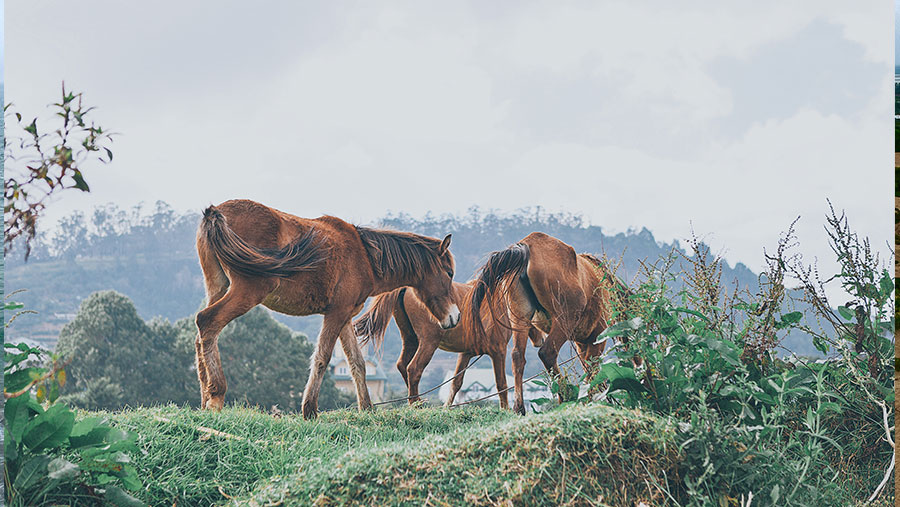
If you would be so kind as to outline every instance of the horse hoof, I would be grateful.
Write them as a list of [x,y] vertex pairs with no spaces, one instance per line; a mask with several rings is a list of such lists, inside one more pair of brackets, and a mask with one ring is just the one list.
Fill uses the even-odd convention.
[[302,409],[303,417],[306,420],[312,420],[317,418],[317,408],[309,405],[304,405]]

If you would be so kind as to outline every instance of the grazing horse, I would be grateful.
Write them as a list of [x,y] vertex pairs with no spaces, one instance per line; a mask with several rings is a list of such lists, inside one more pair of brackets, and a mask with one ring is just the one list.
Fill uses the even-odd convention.
[[[399,327],[402,339],[402,351],[396,365],[408,387],[409,404],[414,404],[419,398],[418,386],[424,369],[429,363],[436,349],[459,353],[454,379],[446,406],[451,405],[463,382],[465,370],[473,356],[488,355],[492,360],[501,408],[508,408],[508,403],[505,364],[507,348],[511,334],[511,328],[508,320],[502,319],[496,324],[485,311],[478,317],[483,320],[486,331],[482,339],[474,339],[474,334],[464,332],[467,326],[463,323],[451,329],[443,329],[427,310],[420,298],[403,288],[390,292],[376,296],[367,311],[354,322],[355,334],[364,338],[363,343],[372,340],[377,348],[381,346],[387,326],[392,316]],[[462,305],[468,299],[475,284],[474,280],[465,284],[453,282],[453,300]],[[461,319],[472,318],[467,312],[463,311]],[[537,329],[532,339],[539,346]]]
[[[512,357],[517,389],[515,411],[524,414],[524,405],[519,387],[524,369],[524,351],[528,335],[534,327],[547,334],[539,350],[539,356],[546,369],[559,376],[557,359],[560,348],[568,340],[572,340],[582,361],[602,355],[606,342],[594,343],[597,336],[607,328],[611,314],[611,299],[614,288],[628,290],[597,257],[587,254],[576,254],[571,246],[547,234],[534,231],[516,244],[492,254],[479,273],[476,284],[465,307],[470,316],[466,320],[466,330],[473,334],[475,341],[486,334],[481,318],[476,318],[485,299],[495,318],[510,319],[514,333],[514,345]],[[497,312],[494,308],[496,302],[506,300],[506,312]],[[559,394],[561,402],[563,394],[561,389]],[[506,296],[498,299],[498,293]]]
[[297,217],[250,200],[231,200],[205,210],[198,232],[197,247],[206,286],[208,306],[197,314],[196,364],[201,388],[201,408],[218,410],[223,407],[226,384],[217,346],[217,337],[226,324],[260,304],[279,312],[291,315],[324,314],[324,320],[310,366],[310,374],[303,394],[302,411],[306,419],[316,417],[318,393],[335,343],[339,337],[350,366],[360,410],[372,407],[365,381],[365,364],[351,325],[351,318],[361,310],[367,297],[405,286],[411,287],[442,327],[451,328],[459,322],[459,311],[450,294],[455,260],[449,250],[450,234],[442,240],[408,233],[358,227],[331,216],[309,219]]

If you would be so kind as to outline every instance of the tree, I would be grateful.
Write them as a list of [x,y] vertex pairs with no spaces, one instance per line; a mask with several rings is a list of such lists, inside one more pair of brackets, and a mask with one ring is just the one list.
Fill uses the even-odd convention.
[[69,379],[64,392],[74,394],[66,399],[74,404],[93,409],[117,409],[125,405],[151,404],[166,401],[184,401],[173,398],[167,379],[171,378],[171,370],[178,363],[173,354],[174,333],[160,333],[160,325],[148,326],[139,316],[132,302],[126,297],[114,291],[92,293],[84,302],[74,320],[61,330],[56,352],[62,357],[71,360],[67,368]]

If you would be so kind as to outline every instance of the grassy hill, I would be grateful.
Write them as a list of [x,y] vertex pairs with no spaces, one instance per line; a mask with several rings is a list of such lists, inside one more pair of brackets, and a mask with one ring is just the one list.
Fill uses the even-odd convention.
[[[689,438],[671,418],[596,404],[570,406],[546,413],[520,417],[493,407],[437,408],[406,408],[368,412],[345,410],[324,413],[314,422],[292,415],[277,417],[248,408],[227,408],[218,414],[169,406],[132,409],[117,413],[81,413],[109,417],[114,426],[136,432],[143,453],[132,457],[145,488],[137,495],[149,505],[342,505],[350,503],[368,505],[635,505],[690,504],[686,484],[700,482],[699,468],[683,450]],[[858,491],[858,477],[838,477],[841,503],[868,493]],[[770,457],[759,455],[749,464],[764,471],[771,466]],[[739,500],[723,492],[718,501],[737,506]],[[771,504],[768,493],[757,492],[757,505]],[[817,504],[832,504],[834,496],[808,500]],[[881,505],[890,505],[891,495],[884,495]]]
[[[437,408],[382,410],[367,413],[345,410],[324,413],[313,423],[294,416],[276,417],[247,408],[229,408],[218,414],[168,407],[133,409],[109,415],[116,426],[137,432],[145,454],[133,458],[146,488],[139,497],[151,505],[208,505],[230,503],[241,505],[280,505],[342,504],[353,501],[371,505],[436,503],[486,505],[510,501],[520,504],[564,504],[632,505],[639,500],[658,505],[665,497],[664,483],[677,479],[678,457],[672,425],[652,416],[604,407],[574,407],[545,415],[521,417],[494,408],[472,407],[450,410]],[[223,432],[212,435],[201,427]]]

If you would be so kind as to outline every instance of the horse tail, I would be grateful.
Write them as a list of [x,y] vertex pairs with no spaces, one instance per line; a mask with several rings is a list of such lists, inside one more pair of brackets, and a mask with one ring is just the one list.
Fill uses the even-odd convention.
[[482,303],[487,296],[488,304],[492,304],[494,293],[503,283],[515,277],[523,276],[528,265],[530,254],[528,246],[522,243],[518,243],[503,250],[492,253],[478,275],[473,289],[470,296],[467,311],[469,312],[468,327],[467,331],[475,337],[484,337],[485,331],[480,312]]
[[383,343],[385,332],[397,305],[403,306],[403,297],[407,287],[402,287],[389,292],[380,294],[374,297],[373,301],[366,312],[352,323],[356,337],[362,337],[360,344],[365,345],[372,341],[376,349],[380,349]]
[[282,248],[258,248],[249,244],[238,236],[229,226],[224,215],[213,205],[204,210],[198,233],[201,242],[229,269],[250,277],[277,277],[286,278],[300,272],[315,270],[326,259],[327,251],[320,240],[320,234],[315,230],[310,228],[289,244]]

